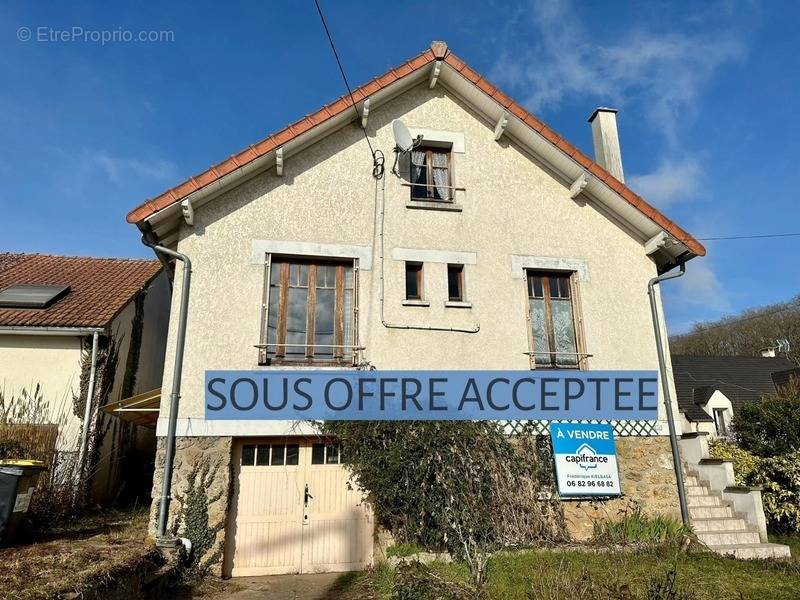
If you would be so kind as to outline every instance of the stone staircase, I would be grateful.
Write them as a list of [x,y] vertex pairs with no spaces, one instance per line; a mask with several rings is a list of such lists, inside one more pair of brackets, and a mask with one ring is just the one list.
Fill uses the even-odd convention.
[[744,515],[735,512],[731,503],[723,499],[722,494],[714,490],[703,480],[697,472],[684,467],[685,477],[684,481],[691,524],[699,541],[718,554],[731,555],[739,559],[784,558],[790,556],[789,547],[784,545],[763,542],[758,528],[748,523]]

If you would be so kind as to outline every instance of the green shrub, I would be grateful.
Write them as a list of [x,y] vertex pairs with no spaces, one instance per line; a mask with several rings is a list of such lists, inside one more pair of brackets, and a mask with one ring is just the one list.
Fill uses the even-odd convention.
[[777,397],[766,396],[755,402],[745,403],[738,407],[733,417],[732,426],[738,444],[744,449],[758,456],[766,457],[782,455],[800,450],[800,392],[797,385],[789,386]]
[[754,475],[760,468],[761,459],[747,451],[725,440],[718,439],[712,440],[709,444],[710,456],[716,459],[728,459],[733,461],[734,471],[737,485],[745,486],[750,484]]
[[750,484],[762,487],[762,498],[765,515],[769,528],[777,532],[784,533],[800,532],[800,452],[795,452],[782,456],[762,459],[758,470],[751,475]]
[[800,452],[795,452],[784,455],[765,458],[758,457],[741,448],[724,441],[719,440],[710,442],[710,453],[713,458],[733,459],[734,472],[737,485],[762,487],[762,502],[768,526],[773,531],[785,533],[800,532]]
[[660,515],[650,516],[643,513],[639,507],[635,507],[631,510],[626,509],[622,514],[621,518],[616,520],[603,520],[595,521],[593,525],[593,540],[600,543],[611,544],[654,543],[654,544],[681,543],[685,537],[691,534],[691,529],[683,525],[680,521]]
[[482,582],[489,553],[507,547],[531,545],[539,541],[567,538],[562,511],[554,491],[551,453],[547,439],[524,437],[511,442],[497,423],[464,421],[398,422],[362,422],[328,421],[322,425],[323,432],[340,439],[343,458],[354,474],[359,485],[367,494],[378,523],[391,532],[398,543],[415,543],[432,550],[445,550],[468,564],[475,584]]

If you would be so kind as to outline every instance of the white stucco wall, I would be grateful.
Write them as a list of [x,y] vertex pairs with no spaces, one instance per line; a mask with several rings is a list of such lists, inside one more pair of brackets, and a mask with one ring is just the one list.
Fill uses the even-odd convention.
[[[480,333],[470,334],[387,329],[381,325],[379,303],[380,258],[375,235],[376,196],[381,192],[371,174],[372,161],[361,132],[354,124],[285,161],[283,178],[271,171],[257,176],[196,210],[194,228],[182,225],[178,250],[191,256],[193,271],[180,417],[194,420],[200,433],[204,411],[204,372],[208,369],[257,369],[264,265],[250,260],[254,241],[311,242],[372,247],[372,268],[360,272],[360,344],[366,347],[364,357],[378,369],[529,369],[525,279],[513,276],[514,256],[566,259],[585,265],[587,277],[578,283],[589,369],[657,369],[656,349],[647,295],[647,281],[657,273],[654,263],[645,254],[643,244],[590,203],[569,198],[569,183],[557,181],[546,169],[507,138],[495,143],[492,124],[484,122],[440,85],[430,91],[425,84],[370,112],[369,131],[373,146],[386,152],[386,214],[385,218],[386,320],[391,323],[467,328],[480,324]],[[389,170],[393,159],[391,121],[401,117],[409,127],[462,132],[465,152],[453,154],[454,185],[467,188],[455,195],[462,212],[413,210],[406,207],[409,191]],[[446,263],[425,264],[425,295],[430,307],[404,307],[404,264],[391,256],[395,248],[475,253],[477,261],[465,267],[467,297],[472,309],[446,308]],[[181,278],[181,264],[177,264],[162,397],[162,419],[171,382]]]
[[73,394],[78,392],[80,382],[81,341],[79,337],[30,335],[0,335],[0,386],[6,399],[19,396],[22,390],[32,391],[38,383],[41,388],[42,396],[48,406],[51,422],[62,426],[57,444],[59,450],[73,450],[77,448],[77,438],[80,427],[80,421],[73,413]]

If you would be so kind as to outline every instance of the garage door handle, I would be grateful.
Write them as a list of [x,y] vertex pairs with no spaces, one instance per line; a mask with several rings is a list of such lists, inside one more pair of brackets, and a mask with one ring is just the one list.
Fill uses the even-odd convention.
[[307,507],[309,499],[313,499],[313,497],[309,492],[308,484],[305,485],[304,499],[304,503]]

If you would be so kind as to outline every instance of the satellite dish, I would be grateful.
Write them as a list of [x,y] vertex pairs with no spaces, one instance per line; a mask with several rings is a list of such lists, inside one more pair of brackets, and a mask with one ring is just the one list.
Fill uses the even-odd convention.
[[401,120],[395,119],[392,123],[392,128],[397,149],[404,153],[410,151],[414,145],[414,141],[409,130]]

